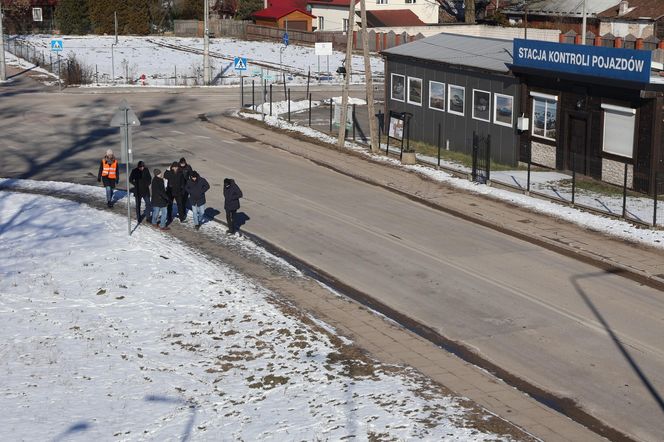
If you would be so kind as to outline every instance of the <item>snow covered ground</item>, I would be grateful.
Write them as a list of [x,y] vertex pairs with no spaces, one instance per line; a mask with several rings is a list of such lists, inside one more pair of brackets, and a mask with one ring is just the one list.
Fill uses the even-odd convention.
[[[510,438],[479,431],[467,423],[467,402],[449,396],[412,370],[380,364],[363,357],[350,357],[352,347],[328,326],[308,316],[285,309],[278,296],[219,262],[212,262],[173,237],[143,226],[127,237],[125,217],[71,201],[27,193],[4,192],[0,191],[0,354],[0,425],[6,440],[325,440],[506,440]],[[60,183],[1,180],[2,186],[91,197],[103,202],[103,188]],[[222,227],[210,222],[199,232],[215,242],[224,236]],[[262,251],[264,258],[280,264],[291,277],[302,277],[284,262]],[[245,238],[232,238],[249,248],[259,249]],[[480,410],[479,421],[496,418]]]
[[[346,148],[355,150],[369,157],[373,160],[387,162],[396,166],[414,170],[435,180],[476,193],[493,197],[545,214],[577,224],[583,227],[602,232],[607,234],[653,247],[664,249],[664,231],[639,227],[625,221],[606,217],[558,203],[528,196],[524,194],[476,183],[455,177],[449,173],[423,165],[401,165],[398,159],[390,158],[383,155],[372,155],[365,147],[346,140]],[[309,127],[300,126],[295,123],[290,123],[276,116],[264,116],[260,113],[238,112],[239,117],[262,120],[267,124],[278,128],[297,132],[329,144],[337,144],[336,138]],[[611,197],[585,192],[577,196],[577,202],[593,207],[601,197],[602,204],[617,213],[621,213],[622,197]],[[646,222],[652,221],[653,200],[645,198],[629,198],[628,207],[633,217],[642,219]],[[552,175],[551,172],[535,172],[530,179],[534,189],[544,193],[551,190],[551,183],[555,183],[567,177],[561,174]],[[500,172],[497,177],[509,181],[513,175],[525,187],[525,178],[522,171],[512,171],[508,172]],[[468,169],[455,163],[441,161],[441,165],[468,173]],[[660,202],[658,209],[658,226],[664,224],[664,202]],[[418,155],[418,159],[436,165],[436,159]]]
[[[200,52],[203,48],[203,38],[155,37],[136,37],[120,36],[118,44],[112,48],[115,36],[57,36],[64,41],[61,55],[66,58],[73,53],[79,62],[97,72],[99,83],[109,83],[114,72],[117,81],[122,84],[128,79],[136,82],[143,74],[147,77],[145,86],[194,85],[196,80],[201,85],[203,58]],[[334,73],[343,63],[345,54],[335,50],[331,56],[315,56],[313,47],[291,45],[287,47],[275,42],[244,41],[230,38],[214,38],[210,44],[212,75],[219,80],[216,84],[238,84],[241,72],[245,77],[266,78],[268,82],[281,80],[280,67],[284,68],[289,84],[305,84],[308,71],[315,77],[321,72],[331,71],[331,78],[323,81],[324,84],[337,84],[344,78]],[[36,49],[38,56],[48,62],[51,53],[50,42],[55,37],[48,35],[33,35],[19,37]],[[353,56],[354,82],[363,82],[364,65],[362,56]],[[384,73],[383,62],[380,57],[372,57],[372,73],[381,79]],[[235,71],[233,62],[234,57],[247,57],[248,68],[245,72]],[[191,48],[199,53],[187,52]]]

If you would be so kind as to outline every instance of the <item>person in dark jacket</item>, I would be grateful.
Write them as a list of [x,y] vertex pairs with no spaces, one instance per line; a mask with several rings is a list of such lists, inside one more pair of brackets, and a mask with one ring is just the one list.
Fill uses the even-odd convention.
[[158,218],[160,221],[159,228],[162,230],[169,230],[166,224],[168,220],[167,207],[171,199],[167,192],[161,170],[157,169],[154,169],[154,177],[152,180],[151,188],[152,196],[152,224],[156,227]]
[[146,168],[143,161],[139,161],[136,168],[133,169],[130,175],[129,181],[134,187],[134,193],[136,205],[136,211],[137,219],[140,223],[141,217],[141,202],[145,201],[145,210],[144,217],[149,221],[151,212],[150,189],[152,178],[148,168]]
[[[179,161],[179,167],[182,172],[183,176],[184,176],[185,184],[190,180],[193,170],[191,165],[189,165],[183,156]],[[185,214],[190,207],[189,203],[189,198],[186,189],[183,193],[183,199],[185,203]]]
[[236,222],[236,213],[240,206],[239,199],[243,197],[242,191],[232,178],[225,178],[223,191],[224,195],[224,208],[226,212],[227,223],[228,229],[227,234],[234,234],[236,230],[235,220]]
[[189,195],[192,211],[192,216],[194,224],[194,228],[197,230],[200,228],[205,210],[206,199],[205,198],[205,192],[210,188],[209,184],[205,178],[200,177],[197,171],[193,171],[189,180],[185,186],[185,190]]
[[171,165],[170,170],[164,171],[164,179],[167,180],[167,192],[169,196],[168,212],[169,222],[172,220],[173,201],[174,199],[178,209],[178,216],[181,222],[184,222],[186,215],[185,201],[183,200],[185,183],[184,176],[179,167],[179,163],[173,162]]
[[113,206],[113,191],[115,187],[119,182],[120,173],[119,164],[112,150],[108,149],[103,159],[101,160],[98,173],[98,182],[103,182],[106,192],[107,205],[109,208]]

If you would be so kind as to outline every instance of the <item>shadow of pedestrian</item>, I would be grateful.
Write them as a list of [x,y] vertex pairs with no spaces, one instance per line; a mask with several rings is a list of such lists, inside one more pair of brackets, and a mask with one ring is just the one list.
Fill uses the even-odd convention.
[[204,216],[207,220],[211,221],[215,219],[215,217],[221,213],[220,211],[214,208],[207,207],[204,213]]
[[92,426],[87,422],[79,422],[69,427],[69,428],[52,439],[52,442],[57,442],[67,440],[72,436],[77,433],[81,433],[87,431]]
[[246,213],[242,212],[237,212],[235,222],[236,226],[235,226],[238,231],[241,227],[245,225],[248,220],[250,220],[250,218]]

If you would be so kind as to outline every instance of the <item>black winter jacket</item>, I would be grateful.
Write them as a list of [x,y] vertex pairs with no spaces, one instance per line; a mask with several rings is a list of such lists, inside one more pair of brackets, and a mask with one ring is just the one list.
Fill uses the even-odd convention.
[[157,177],[155,176],[152,181],[151,189],[152,193],[152,197],[151,201],[153,207],[167,207],[170,200],[165,188],[165,184],[163,178]]
[[188,164],[187,163],[184,167],[180,166],[180,170],[182,171],[185,181],[188,181],[191,177],[191,175],[193,171],[192,167]]
[[195,180],[191,179],[187,182],[185,186],[185,190],[189,195],[192,206],[200,206],[206,203],[205,192],[210,189],[209,184],[205,178],[199,177]]
[[152,179],[151,175],[146,166],[142,171],[138,167],[133,169],[130,175],[129,181],[135,188],[136,195],[141,196],[150,196],[150,187]]
[[174,172],[170,169],[164,172],[164,177],[168,182],[168,188],[167,190],[171,196],[179,196],[183,194],[184,190],[185,180],[182,171],[178,168],[178,172]]
[[239,199],[243,197],[242,191],[233,179],[224,179],[224,196],[225,200],[224,205],[224,209],[227,211],[239,210],[240,206]]

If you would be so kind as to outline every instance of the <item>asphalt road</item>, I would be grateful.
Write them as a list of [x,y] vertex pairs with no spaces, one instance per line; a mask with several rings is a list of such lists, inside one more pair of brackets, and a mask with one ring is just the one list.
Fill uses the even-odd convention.
[[247,216],[243,228],[397,310],[474,349],[486,359],[544,389],[577,400],[587,411],[614,427],[638,439],[656,441],[664,436],[664,297],[662,293],[528,243],[464,221],[378,188],[323,168],[311,162],[220,129],[199,120],[197,114],[221,112],[238,104],[239,96],[235,90],[209,91],[203,89],[122,93],[44,92],[27,83],[0,87],[0,176],[96,184],[98,162],[106,148],[119,149],[119,130],[107,127],[112,115],[123,97],[129,101],[143,122],[134,135],[135,160],[142,159],[151,167],[165,169],[170,162],[183,156],[211,183],[207,206],[222,209],[221,184],[224,177],[235,177],[245,195],[241,211]]

